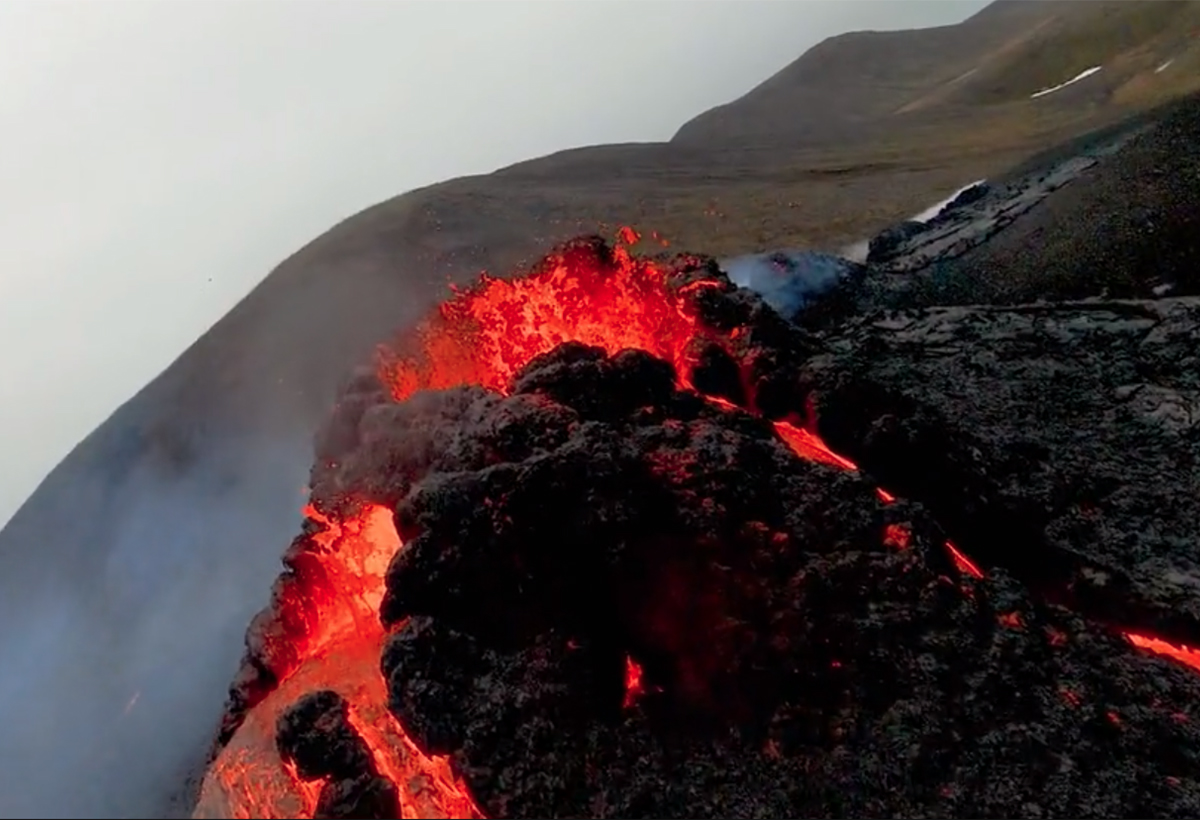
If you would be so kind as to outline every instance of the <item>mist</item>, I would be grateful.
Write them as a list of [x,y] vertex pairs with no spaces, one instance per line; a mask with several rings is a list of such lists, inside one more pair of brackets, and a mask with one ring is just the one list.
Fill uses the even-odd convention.
[[[63,577],[4,592],[4,611],[21,615],[0,621],[0,762],[0,817],[157,817],[182,795],[184,780],[202,764],[240,655],[248,620],[266,602],[290,534],[298,531],[311,452],[288,444],[230,439],[204,451],[202,459],[179,471],[176,465],[139,462],[118,487],[101,488],[113,476],[106,466],[71,478],[73,495],[85,497],[103,491],[112,517],[93,523],[95,540],[111,546],[101,559],[61,568]],[[73,587],[74,594],[58,594],[63,586]]]

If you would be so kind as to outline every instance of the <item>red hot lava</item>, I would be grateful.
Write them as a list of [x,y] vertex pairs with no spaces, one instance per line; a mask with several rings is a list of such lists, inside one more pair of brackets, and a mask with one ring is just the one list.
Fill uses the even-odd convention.
[[[366,505],[350,518],[337,519],[314,503],[305,514],[323,528],[303,550],[289,550],[290,586],[277,587],[274,608],[259,626],[278,683],[249,713],[218,756],[204,782],[195,817],[313,817],[322,783],[304,783],[274,749],[274,726],[280,712],[302,695],[320,689],[334,689],[351,704],[351,721],[372,751],[377,770],[398,787],[401,817],[481,817],[446,759],[424,757],[389,714],[379,660],[384,634],[378,615],[387,565],[401,546],[388,508]],[[723,285],[704,278],[683,286],[673,281],[669,268],[616,247],[608,259],[592,245],[568,245],[525,277],[509,280],[484,277],[475,287],[457,292],[398,346],[381,356],[381,377],[397,402],[418,391],[474,384],[504,393],[514,374],[532,359],[570,340],[602,348],[611,354],[638,347],[674,365],[684,388],[689,388],[699,342],[728,346],[741,330],[722,336],[700,322],[690,290]],[[779,437],[800,457],[856,471],[855,463],[831,450],[813,431],[783,420],[775,425]],[[1200,654],[1141,635],[1128,635],[1135,646],[1171,656],[1200,669]],[[642,690],[641,668],[628,660],[626,706],[632,705]],[[980,579],[984,573],[948,541],[946,547],[962,572]],[[903,534],[891,531],[880,536],[899,549],[907,543]],[[634,232],[622,230],[626,244],[638,239]],[[880,488],[880,498],[889,503],[894,497]]]

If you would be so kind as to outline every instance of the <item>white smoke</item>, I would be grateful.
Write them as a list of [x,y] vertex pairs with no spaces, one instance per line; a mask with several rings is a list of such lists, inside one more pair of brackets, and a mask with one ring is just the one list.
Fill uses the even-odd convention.
[[[180,472],[135,456],[126,466],[91,460],[91,470],[77,470],[51,495],[79,505],[60,511],[63,529],[4,541],[0,654],[0,817],[162,817],[188,772],[201,762],[240,656],[244,631],[254,612],[265,603],[284,548],[298,527],[311,450],[302,439],[297,445],[228,442],[218,450],[204,450]],[[14,588],[20,562],[46,561],[49,556],[63,556],[60,564]],[[32,517],[45,525],[48,510],[39,510]],[[60,539],[91,539],[73,545]]]
[[840,255],[850,260],[859,264],[864,264],[867,259],[869,251],[869,240],[860,240],[842,249]]
[[857,275],[860,269],[847,258],[820,252],[792,250],[782,250],[767,253],[747,255],[723,261],[719,264],[735,284],[756,291],[770,305],[786,317],[793,317],[814,300],[830,291],[846,278]]

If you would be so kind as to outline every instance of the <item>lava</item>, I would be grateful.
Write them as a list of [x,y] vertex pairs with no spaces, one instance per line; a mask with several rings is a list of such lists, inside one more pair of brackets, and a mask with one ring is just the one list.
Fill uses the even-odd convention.
[[641,665],[632,658],[627,656],[626,660],[625,689],[623,708],[631,708],[645,691],[642,678],[643,672]]
[[382,351],[382,376],[398,402],[418,391],[473,384],[504,393],[515,373],[532,359],[570,340],[602,348],[611,355],[623,349],[641,349],[673,364],[680,375],[691,372],[693,342],[702,334],[700,323],[686,297],[686,287],[671,288],[667,270],[652,261],[635,258],[623,247],[616,247],[610,264],[598,264],[588,252],[570,249],[549,259],[527,277],[508,280],[483,276],[474,288],[459,291],[415,331],[416,355],[403,355],[391,350]]
[[1147,635],[1127,630],[1124,634],[1127,640],[1134,646],[1174,660],[1195,670],[1200,673],[1200,649],[1193,648],[1182,644],[1174,644],[1164,640]]
[[[423,756],[388,711],[386,690],[378,665],[385,632],[378,618],[388,564],[402,545],[388,507],[366,504],[353,516],[343,519],[309,506],[304,513],[322,530],[310,536],[307,555],[293,555],[298,588],[282,599],[281,621],[289,621],[296,644],[276,686],[252,710],[216,759],[203,786],[195,817],[313,817],[321,784],[301,781],[294,769],[261,750],[274,748],[275,724],[282,710],[306,692],[333,689],[351,704],[351,723],[371,750],[378,771],[397,785],[403,817],[482,817],[446,758]],[[730,342],[741,329],[726,333],[724,338],[700,321],[690,292],[720,283],[701,280],[683,286],[673,282],[665,265],[635,257],[624,247],[613,248],[610,258],[597,257],[593,249],[568,246],[524,277],[508,280],[484,276],[474,287],[458,291],[397,345],[381,350],[379,374],[395,402],[404,401],[419,391],[475,384],[503,394],[516,373],[534,358],[570,340],[602,348],[610,355],[633,347],[673,364],[683,387],[689,389],[699,342]],[[857,464],[830,449],[816,433],[793,419],[773,422],[777,435],[799,457],[856,472]],[[1200,671],[1200,652],[1139,634],[1125,633],[1134,646],[1171,657]],[[631,657],[627,661],[625,705],[629,708],[643,691],[641,668]],[[962,573],[981,579],[984,572],[949,541],[945,547]],[[908,535],[890,531],[884,538],[900,549],[907,543]],[[877,495],[887,504],[895,497],[880,487]],[[637,240],[633,231],[621,231],[627,244]]]
[[[334,522],[308,506],[305,511],[309,518],[328,527],[313,539],[325,552],[320,556],[329,583],[307,590],[322,616],[320,629],[314,630],[306,644],[307,657],[247,717],[240,729],[216,758],[203,785],[194,818],[313,818],[322,784],[302,780],[291,765],[283,763],[275,749],[276,722],[285,708],[304,694],[328,687],[352,703],[351,721],[371,751],[378,770],[399,786],[402,817],[480,817],[445,757],[427,757],[409,740],[388,710],[386,689],[378,665],[385,633],[377,615],[384,588],[383,575],[389,560],[401,546],[389,509],[366,504],[356,518]],[[270,749],[268,759],[263,759],[263,749]]]

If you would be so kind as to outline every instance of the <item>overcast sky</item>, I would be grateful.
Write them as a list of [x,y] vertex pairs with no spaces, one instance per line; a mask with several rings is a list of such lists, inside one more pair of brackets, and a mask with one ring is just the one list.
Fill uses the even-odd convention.
[[958,21],[984,5],[974,0],[836,0],[832,2],[545,0],[541,2],[410,2],[394,0],[0,0],[0,453],[0,525],[77,442],[170,362],[289,254],[343,217],[409,189],[583,144],[667,139],[688,117],[740,95],[827,36],[854,29],[915,27]]

